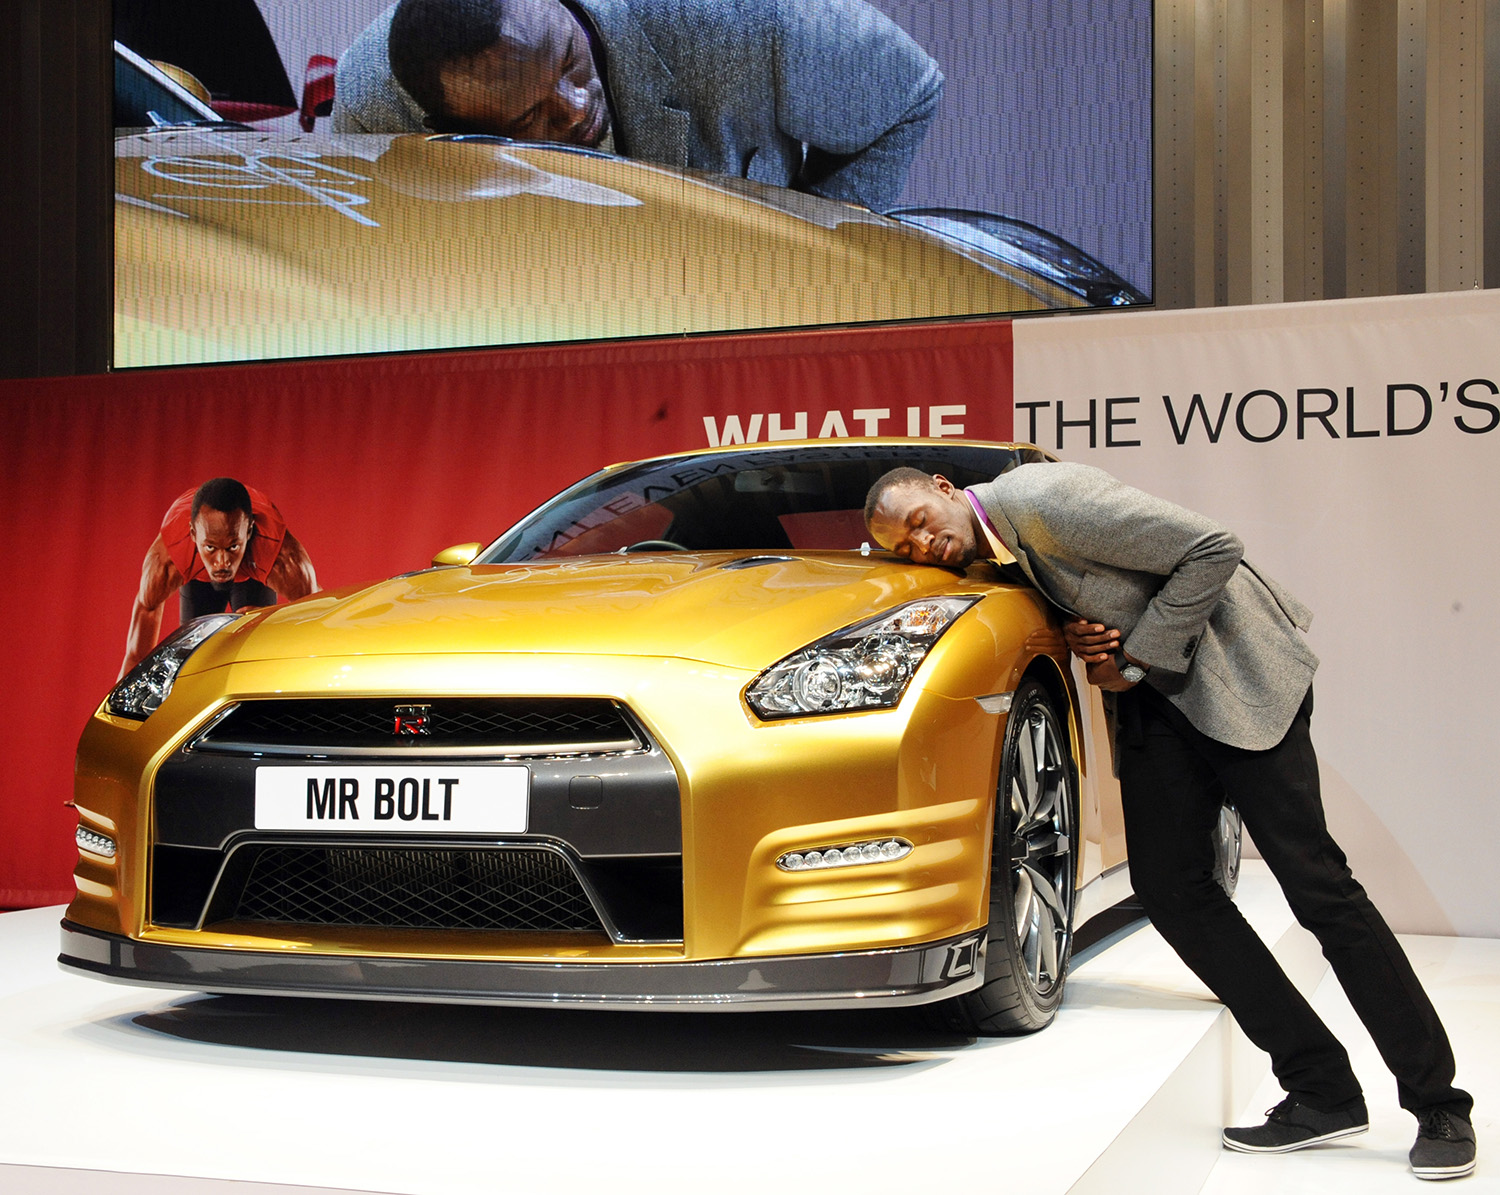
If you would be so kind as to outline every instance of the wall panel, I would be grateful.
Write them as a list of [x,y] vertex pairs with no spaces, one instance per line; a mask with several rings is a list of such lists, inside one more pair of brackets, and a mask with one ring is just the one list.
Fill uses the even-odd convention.
[[[1500,132],[1500,0],[1247,0],[1243,2],[1161,0],[1158,6],[1157,164],[1158,306],[1180,308],[1467,289],[1500,283]],[[1196,82],[1190,98],[1182,82],[1190,73]],[[1160,136],[1172,137],[1169,157]]]

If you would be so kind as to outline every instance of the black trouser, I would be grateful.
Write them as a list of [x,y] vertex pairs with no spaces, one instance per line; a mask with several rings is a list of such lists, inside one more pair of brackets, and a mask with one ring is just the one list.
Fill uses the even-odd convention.
[[180,622],[185,623],[192,619],[209,614],[235,610],[250,606],[268,606],[277,604],[277,594],[268,586],[256,579],[230,583],[220,587],[206,580],[188,580],[179,591]]
[[1144,684],[1122,697],[1120,764],[1130,867],[1136,894],[1161,935],[1230,1010],[1251,1041],[1270,1055],[1273,1071],[1285,1090],[1309,1107],[1331,1112],[1363,1101],[1345,1049],[1321,1021],[1213,878],[1212,832],[1222,800],[1233,801],[1299,922],[1314,934],[1340,983],[1397,1081],[1400,1106],[1413,1111],[1439,1107],[1469,1118],[1473,1098],[1452,1085],[1456,1066],[1444,1028],[1393,934],[1347,866],[1346,858],[1327,831],[1310,733],[1311,689],[1282,742],[1266,751],[1230,747],[1200,733],[1162,696]]

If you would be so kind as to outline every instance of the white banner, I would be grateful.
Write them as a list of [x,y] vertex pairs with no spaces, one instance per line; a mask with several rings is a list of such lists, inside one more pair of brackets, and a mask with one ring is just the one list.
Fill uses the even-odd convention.
[[1014,324],[1016,435],[1219,519],[1244,539],[1247,555],[1313,607],[1317,615],[1308,640],[1320,657],[1314,723],[1330,823],[1358,875],[1397,931],[1500,937],[1500,806],[1493,740],[1500,701],[1500,669],[1492,658],[1500,614],[1500,533],[1500,290],[1244,308],[1024,320]]

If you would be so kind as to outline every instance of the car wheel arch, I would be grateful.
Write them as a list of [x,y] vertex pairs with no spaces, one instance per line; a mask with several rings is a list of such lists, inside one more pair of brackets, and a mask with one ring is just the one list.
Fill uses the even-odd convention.
[[[1079,810],[1078,772],[1068,745],[1071,735],[1064,727],[1069,704],[1057,698],[1059,680],[1054,666],[1050,685],[1046,666],[1019,679],[1011,712],[999,729],[997,766],[990,822],[991,851],[986,854],[988,881],[984,887],[984,908],[980,920],[989,926],[984,983],[978,988],[928,1007],[927,1014],[933,1022],[955,1031],[985,1035],[1035,1031],[1049,1023],[1059,1006],[1067,973],[1076,904]],[[1045,920],[1044,936],[1060,933],[1058,959],[1050,963],[1051,977],[1040,973],[1025,977],[1024,934],[1017,904],[1015,919],[1007,914],[1018,890],[1009,886],[998,902],[994,887],[998,871],[1011,865],[995,863],[994,853],[1016,833],[1030,835],[1037,825],[1045,830],[1048,819],[1055,819],[1062,832],[1059,849],[1042,854],[1067,855],[1073,871],[1072,883],[1063,880],[1066,870],[1057,872],[1049,882],[1062,886],[1064,915],[1061,921]],[[1048,802],[1038,804],[1040,822],[1024,822],[1019,831],[1011,822],[1011,806],[1001,807],[1007,767],[1018,747],[1013,741],[1021,725],[1043,726],[1034,717],[1040,716],[1053,727],[1044,737],[1056,746],[1058,763],[1066,762],[1061,791]]]

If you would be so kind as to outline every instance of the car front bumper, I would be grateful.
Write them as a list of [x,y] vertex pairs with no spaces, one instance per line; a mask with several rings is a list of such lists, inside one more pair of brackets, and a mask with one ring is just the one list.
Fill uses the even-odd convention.
[[916,946],[825,954],[700,961],[632,963],[568,963],[332,955],[287,955],[142,942],[63,920],[59,963],[64,969],[132,985],[177,988],[216,993],[235,992],[517,1006],[542,1005],[602,1009],[758,1011],[919,1005],[979,987],[984,971],[985,934],[979,931]]

